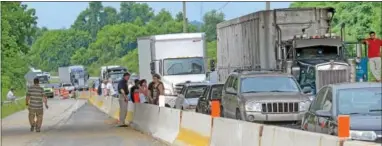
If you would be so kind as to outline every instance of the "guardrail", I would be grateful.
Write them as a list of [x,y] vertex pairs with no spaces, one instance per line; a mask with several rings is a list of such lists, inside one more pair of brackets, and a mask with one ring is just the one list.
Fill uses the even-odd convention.
[[[348,140],[344,140],[334,136],[293,129],[254,123],[218,117],[214,118],[208,115],[193,112],[183,111],[176,109],[147,104],[129,102],[127,116],[124,120],[128,123],[135,129],[171,145],[176,145],[181,146],[185,145],[202,146],[231,146],[235,145],[240,146],[380,146],[380,144],[374,143]],[[116,119],[119,117],[119,112],[118,99],[109,97],[98,97],[90,95],[89,102],[105,113]]]
[[24,97],[18,97],[20,98],[16,98],[14,101],[8,100],[3,101],[2,100],[1,105],[7,104],[11,104],[10,103],[24,99],[26,98]]

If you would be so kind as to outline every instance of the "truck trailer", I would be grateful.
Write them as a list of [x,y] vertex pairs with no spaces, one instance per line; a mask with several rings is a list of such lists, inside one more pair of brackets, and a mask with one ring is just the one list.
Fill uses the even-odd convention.
[[166,95],[175,95],[182,89],[181,83],[190,82],[196,82],[205,81],[206,77],[207,64],[206,63],[206,45],[204,33],[181,33],[177,34],[173,34],[157,35],[139,38],[138,39],[139,70],[139,79],[145,79],[150,83],[152,80],[152,74],[156,73],[160,75],[164,84]]
[[75,88],[75,90],[88,90],[88,84],[89,76],[85,69],[82,65],[74,65],[76,66],[60,67],[59,68],[59,76],[61,83],[71,83]]
[[328,84],[354,81],[355,64],[353,58],[346,58],[346,49],[344,46],[344,38],[343,36],[345,29],[341,27],[341,36],[332,33],[330,23],[336,11],[332,8],[289,8],[285,9],[266,10],[253,13],[217,24],[217,73],[219,82],[224,82],[230,73],[236,69],[280,70],[294,75],[299,82],[302,88],[307,87],[313,89],[313,92]]

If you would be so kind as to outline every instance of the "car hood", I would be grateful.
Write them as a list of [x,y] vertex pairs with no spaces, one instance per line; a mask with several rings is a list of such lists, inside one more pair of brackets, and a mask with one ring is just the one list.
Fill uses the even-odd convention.
[[[380,115],[351,115],[350,118],[350,126],[351,130],[368,131],[382,131],[382,124],[381,119],[382,121],[382,116]],[[368,124],[365,124],[366,123]]]
[[251,93],[243,94],[243,95],[247,101],[252,102],[286,102],[284,101],[291,102],[296,102],[305,101],[309,100],[308,95],[305,95],[301,93],[295,92],[264,92],[260,93]]
[[184,101],[188,103],[186,104],[193,105],[197,105],[198,99],[199,98],[186,98],[186,101]]

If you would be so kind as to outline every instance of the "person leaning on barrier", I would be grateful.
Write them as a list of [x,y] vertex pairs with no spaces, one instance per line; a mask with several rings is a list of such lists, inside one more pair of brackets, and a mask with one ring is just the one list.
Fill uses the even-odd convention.
[[164,95],[164,86],[162,82],[160,80],[160,75],[156,74],[153,74],[152,77],[153,81],[150,83],[148,88],[149,90],[149,99],[151,104],[159,105],[159,97],[160,95]]
[[147,103],[148,99],[147,100],[149,92],[148,90],[147,83],[148,82],[144,79],[143,79],[139,81],[139,90],[138,88],[140,95],[140,99],[141,103]]
[[368,46],[368,53],[369,67],[371,72],[375,78],[376,78],[377,82],[381,81],[381,50],[380,50],[382,46],[382,40],[381,40],[377,38],[376,37],[375,31],[374,33],[373,31],[369,33],[369,35],[370,37],[362,41],[362,42],[367,44]]
[[[36,132],[40,132],[41,127],[43,118],[43,106],[45,103],[45,108],[48,109],[47,100],[46,96],[44,95],[44,91],[42,87],[40,87],[38,78],[35,78],[34,81],[34,85],[28,87],[26,98],[26,105],[28,106],[29,114],[28,113],[29,121],[31,126],[30,131],[32,131],[36,130]],[[35,118],[37,119],[35,122]]]
[[112,80],[113,79],[109,79],[109,81],[106,86],[108,96],[113,97],[117,97],[117,95],[113,87]]
[[135,91],[138,91],[136,90],[140,88],[138,87],[139,85],[139,80],[137,79],[134,80],[134,84],[130,89],[130,97],[132,102],[135,103],[134,94]]
[[120,123],[119,127],[127,127],[126,123],[125,125],[125,120],[127,112],[128,100],[128,96],[129,92],[128,87],[128,81],[130,77],[130,74],[128,73],[124,73],[123,77],[124,78],[120,80],[118,84],[119,102],[120,109],[119,118]]

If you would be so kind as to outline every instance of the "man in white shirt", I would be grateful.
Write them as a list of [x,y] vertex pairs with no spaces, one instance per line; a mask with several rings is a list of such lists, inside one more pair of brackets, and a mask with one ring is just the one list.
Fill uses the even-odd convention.
[[108,95],[108,96],[117,97],[116,91],[115,91],[113,87],[112,81],[110,78],[107,84],[106,83],[106,87]]
[[7,99],[11,101],[11,102],[15,102],[16,96],[14,96],[14,88],[11,88],[7,94]]

